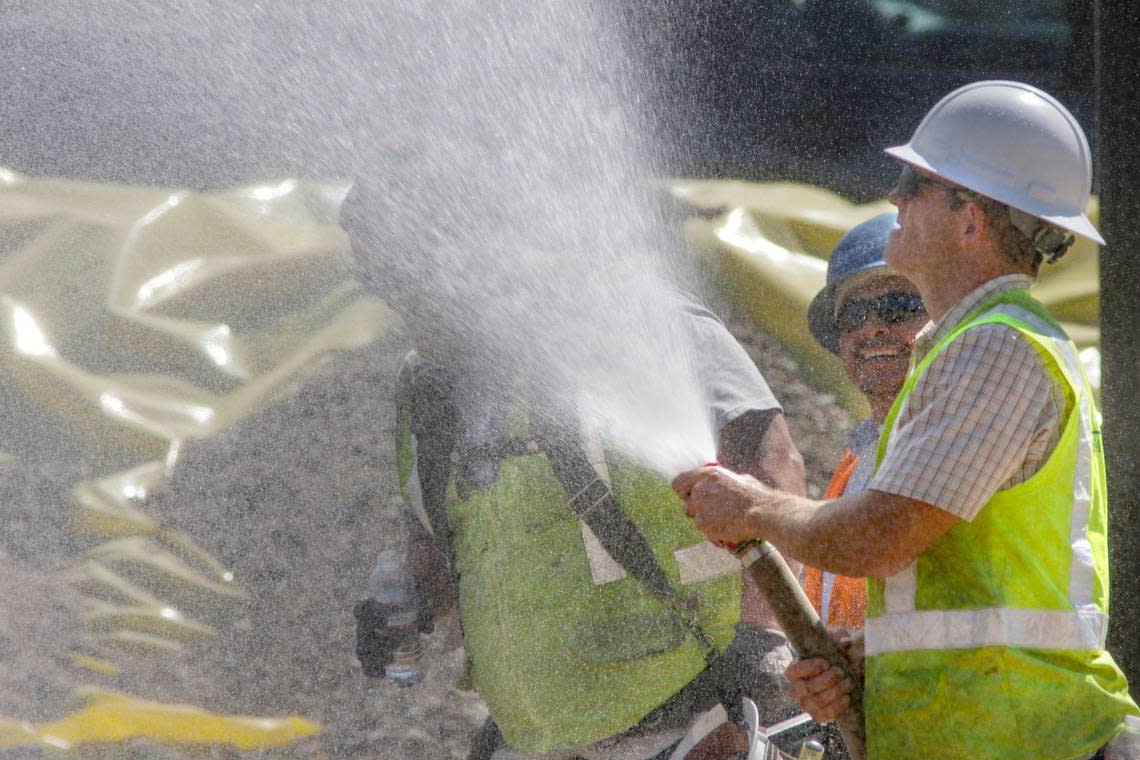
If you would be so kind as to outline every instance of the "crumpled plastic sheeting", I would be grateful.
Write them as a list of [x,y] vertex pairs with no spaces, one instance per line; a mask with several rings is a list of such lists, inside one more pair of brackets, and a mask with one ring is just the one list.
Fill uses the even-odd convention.
[[314,735],[320,731],[320,725],[296,716],[277,719],[220,715],[186,705],[167,705],[98,689],[89,689],[80,692],[87,702],[82,708],[59,720],[35,725],[23,722],[0,719],[0,748],[30,746],[66,750],[79,745],[116,743],[141,738],[173,745],[198,745],[222,743],[241,749],[259,749],[285,746],[301,738]]
[[[166,477],[167,462],[152,462],[97,480],[81,482],[72,489],[73,528],[78,538],[99,543],[77,554],[62,572],[62,578],[81,595],[81,618],[90,630],[86,642],[99,653],[112,657],[128,654],[178,654],[186,650],[185,643],[199,642],[217,633],[211,626],[198,622],[179,609],[183,605],[203,605],[214,610],[247,600],[249,594],[227,569],[186,535],[157,525],[143,510],[144,497]],[[139,585],[162,590],[161,598]],[[99,662],[78,656],[77,663]]]
[[[816,343],[807,326],[807,305],[824,284],[827,259],[842,235],[857,224],[893,208],[887,201],[856,205],[827,190],[800,184],[772,182],[764,183],[718,180],[676,180],[670,184],[672,193],[701,213],[685,221],[685,234],[689,241],[709,256],[723,286],[761,329],[781,341],[803,370],[805,378],[822,391],[835,394],[839,401],[857,416],[869,413],[865,400],[847,378],[838,359]],[[1080,237],[1068,254],[1055,265],[1044,265],[1032,291],[1060,321],[1081,351],[1081,358],[1094,389],[1099,389],[1099,286],[1097,248]],[[1095,225],[1098,219],[1099,203],[1093,197],[1088,212]]]
[[[391,327],[393,315],[381,302],[365,293],[345,265],[346,238],[336,221],[348,183],[287,180],[214,193],[24,177],[0,168],[0,339],[8,345],[0,355],[1,450],[6,460],[75,462],[95,478],[73,484],[70,503],[51,506],[73,511],[73,530],[83,549],[66,565],[61,578],[81,595],[76,615],[88,627],[84,651],[69,652],[72,662],[97,677],[130,667],[130,657],[176,653],[208,641],[216,631],[182,613],[183,606],[223,606],[248,597],[240,582],[189,537],[160,527],[145,512],[145,497],[170,474],[183,440],[209,437],[271,402],[332,353],[364,346]],[[230,717],[96,691],[82,710],[47,724],[0,718],[0,746],[42,745],[59,747],[143,738],[158,742],[273,747],[316,732],[320,727],[299,718]]]
[[[28,178],[0,169],[0,339],[8,345],[0,360],[10,406],[29,403],[58,426],[51,455],[74,454],[104,474],[164,458],[179,440],[210,436],[262,405],[326,354],[367,344],[381,332],[391,315],[379,301],[365,294],[342,262],[347,240],[336,219],[347,183],[307,183],[291,180],[215,193]],[[11,453],[42,452],[50,430],[9,416],[0,436],[0,449]]]

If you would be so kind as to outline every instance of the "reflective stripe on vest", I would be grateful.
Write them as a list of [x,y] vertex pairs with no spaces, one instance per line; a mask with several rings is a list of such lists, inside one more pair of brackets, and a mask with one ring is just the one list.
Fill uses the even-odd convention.
[[[1093,417],[1088,386],[1073,343],[1058,334],[1056,328],[1027,309],[1004,302],[1001,312],[993,312],[964,324],[931,350],[912,374],[903,395],[940,350],[968,328],[989,323],[1003,323],[1026,335],[1027,328],[1045,333],[1026,336],[1052,354],[1074,394],[1079,408],[1079,428],[1069,536],[1072,558],[1067,592],[1073,611],[995,607],[980,609],[916,610],[917,561],[883,583],[885,614],[866,619],[866,652],[868,656],[901,651],[1002,646],[1059,649],[1103,649],[1107,630],[1107,616],[1094,601],[1095,571],[1092,548],[1088,539],[1087,526],[1092,494],[1093,434],[1099,427]],[[887,441],[895,413],[884,428],[883,439]]]

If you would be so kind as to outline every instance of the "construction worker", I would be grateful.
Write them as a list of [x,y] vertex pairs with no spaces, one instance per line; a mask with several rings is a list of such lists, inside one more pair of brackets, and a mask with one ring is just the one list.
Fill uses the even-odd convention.
[[[895,228],[896,213],[883,213],[852,228],[839,242],[829,258],[825,287],[813,298],[808,310],[808,325],[818,342],[841,359],[846,373],[868,400],[872,415],[856,424],[823,498],[833,499],[865,489],[873,469],[877,441],[887,414],[906,377],[916,334],[929,320],[914,284],[889,270],[884,259],[891,231]],[[811,566],[804,566],[803,591],[835,637],[847,640],[851,632],[862,627],[866,608],[865,578],[840,575]],[[839,731],[828,726],[824,741],[829,757],[841,758],[848,755]]]
[[[832,499],[864,489],[873,469],[875,448],[885,418],[905,379],[916,333],[929,321],[915,285],[888,269],[884,257],[891,231],[895,228],[896,213],[883,213],[852,228],[839,242],[829,258],[825,287],[813,298],[808,311],[808,326],[818,342],[841,359],[847,376],[867,398],[872,415],[856,424],[823,498]],[[862,628],[866,606],[865,579],[842,576],[807,565],[804,577],[804,589],[825,625],[851,629]]]
[[[923,119],[909,143],[886,151],[905,164],[890,198],[898,208],[898,225],[886,258],[890,267],[916,284],[933,322],[916,339],[913,369],[885,421],[874,474],[866,491],[821,503],[770,488],[752,479],[710,467],[681,474],[673,483],[697,525],[713,539],[737,541],[762,534],[789,556],[834,572],[869,576],[865,637],[848,643],[848,658],[865,666],[864,705],[868,757],[1081,758],[1099,755],[1127,716],[1140,714],[1122,673],[1104,647],[1108,612],[1107,505],[1098,415],[1075,347],[1054,319],[1028,292],[1041,264],[1062,257],[1077,235],[1104,243],[1085,214],[1091,183],[1091,156],[1084,134],[1072,115],[1050,95],[1020,82],[990,81],[966,85],[943,98]],[[845,710],[853,683],[821,660],[806,660],[789,668],[792,692],[818,721],[832,719]]]
[[[389,263],[417,255],[412,243],[397,246],[382,214],[385,202],[360,185],[346,201],[342,217],[365,281],[400,310],[421,351],[408,356],[397,383],[397,456],[402,490],[416,519],[410,520],[407,559],[423,596],[422,630],[454,603],[445,591],[450,586],[457,600],[467,662],[466,677],[487,704],[491,718],[475,738],[470,758],[668,758],[687,740],[694,748],[676,757],[707,758],[735,757],[743,734],[726,716],[745,694],[757,702],[768,725],[801,711],[787,695],[783,672],[792,655],[755,590],[741,589],[739,562],[711,545],[683,516],[668,483],[582,438],[580,421],[537,387],[520,387],[503,367],[512,358],[476,356],[449,332],[454,326],[425,314],[441,294],[421,291],[421,276],[393,284]],[[718,364],[701,378],[719,439],[720,461],[786,489],[803,493],[803,465],[774,397],[747,355],[709,310],[678,294],[679,319]],[[393,653],[383,608],[366,602],[358,607],[358,656],[368,673],[381,676]]]

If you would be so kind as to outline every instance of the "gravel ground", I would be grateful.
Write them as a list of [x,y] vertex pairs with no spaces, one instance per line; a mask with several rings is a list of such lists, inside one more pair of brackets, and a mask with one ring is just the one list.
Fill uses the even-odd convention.
[[[407,345],[400,337],[387,337],[358,352],[337,356],[282,400],[213,439],[187,444],[170,482],[146,502],[145,511],[164,525],[189,534],[233,572],[251,593],[250,600],[223,610],[199,610],[198,615],[219,631],[209,644],[180,657],[134,658],[122,674],[101,685],[168,702],[184,702],[220,712],[268,715],[298,714],[323,723],[321,736],[263,755],[312,758],[464,758],[469,735],[486,713],[477,696],[454,687],[463,658],[455,622],[444,623],[427,644],[428,678],[421,686],[403,690],[363,678],[354,659],[352,605],[359,598],[377,550],[401,543],[398,497],[393,472],[393,376]],[[77,630],[66,592],[51,575],[38,572],[59,555],[19,553],[34,539],[11,504],[59,500],[34,484],[51,479],[27,475],[4,480],[7,525],[0,560],[0,594],[17,601],[0,623],[0,714],[37,719],[60,710],[62,685],[74,676],[60,656]],[[830,398],[805,386],[787,354],[724,304],[711,303],[746,347],[782,401],[792,432],[805,458],[812,493],[820,491],[837,456],[838,446],[852,421]],[[85,754],[103,757],[247,757],[227,750],[174,750],[135,743]],[[66,546],[63,523],[41,520],[59,541],[50,546]]]
[[71,483],[77,474],[54,467],[7,464],[0,466],[0,518],[4,527],[0,534],[0,597],[3,601],[0,616],[0,714],[34,722],[52,717],[69,702],[69,687],[74,678],[66,653],[77,645],[83,627],[77,616],[78,598],[53,571],[69,554],[72,548],[63,484]]

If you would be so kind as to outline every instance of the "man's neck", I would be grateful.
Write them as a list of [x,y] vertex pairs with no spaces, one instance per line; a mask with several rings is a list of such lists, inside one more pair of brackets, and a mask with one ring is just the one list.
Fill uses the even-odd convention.
[[919,290],[928,314],[933,322],[938,322],[960,301],[980,286],[1000,276],[1018,272],[1000,261],[989,258],[970,257],[957,268],[928,272],[929,276],[918,279],[912,278]]

